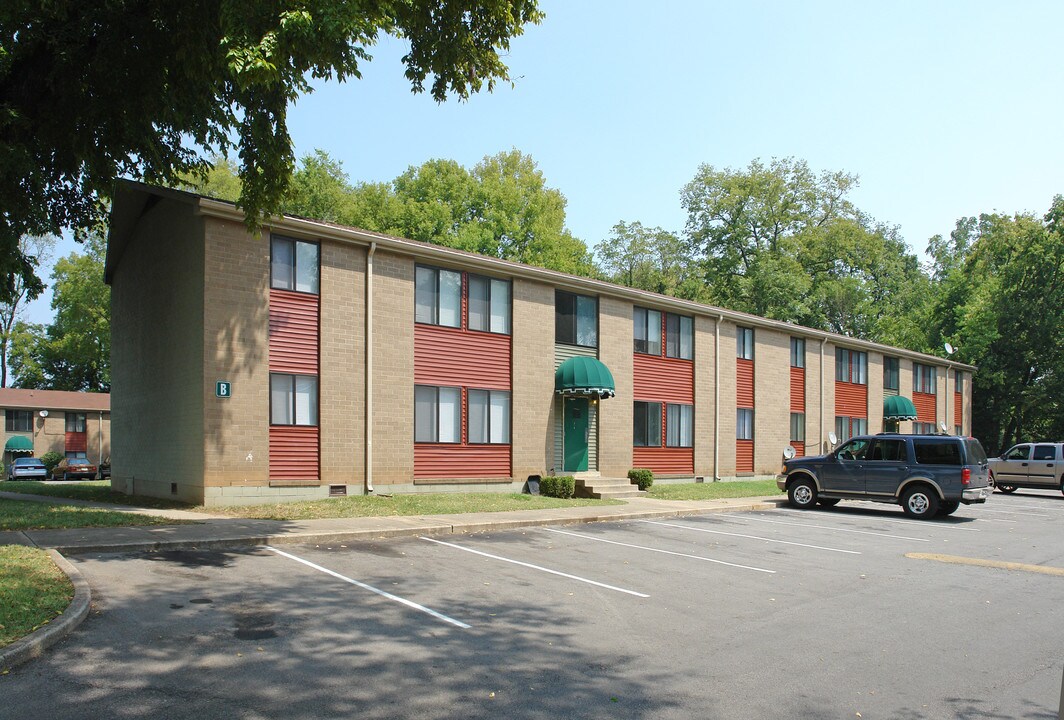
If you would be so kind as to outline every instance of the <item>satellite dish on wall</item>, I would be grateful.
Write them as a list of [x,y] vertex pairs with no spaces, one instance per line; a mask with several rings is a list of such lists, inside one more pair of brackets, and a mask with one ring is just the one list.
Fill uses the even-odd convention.
[[40,410],[38,414],[39,414],[40,417],[45,418],[49,416],[49,411],[47,410]]
[[948,356],[949,355],[953,354],[955,351],[955,349],[950,342],[944,343],[944,348]]
[[828,438],[830,443],[834,446],[838,441],[838,437],[834,431],[829,431]]
[[947,426],[945,422],[944,421],[940,421],[938,425],[938,426],[940,430],[944,435],[947,431]]
[[794,447],[790,445],[784,446],[783,454],[784,458],[788,460],[793,458],[796,454]]

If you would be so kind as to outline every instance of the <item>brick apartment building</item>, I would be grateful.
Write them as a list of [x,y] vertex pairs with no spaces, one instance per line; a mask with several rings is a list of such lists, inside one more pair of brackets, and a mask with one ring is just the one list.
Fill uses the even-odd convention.
[[20,457],[38,457],[53,451],[69,458],[81,456],[98,465],[110,456],[110,396],[106,393],[95,393],[3,388],[0,391],[0,406],[3,410],[5,422],[3,464],[6,469],[14,459]]
[[195,195],[122,181],[114,201],[105,275],[112,287],[113,483],[117,489],[211,504],[257,503],[376,492],[520,489],[528,476],[549,473],[623,477],[631,467],[649,467],[664,480],[774,475],[788,445],[801,455],[823,452],[833,432],[838,438],[880,430],[970,432],[972,367],[930,356],[630,288],[366,231],[293,217],[273,219],[258,237],[249,234],[235,205]]

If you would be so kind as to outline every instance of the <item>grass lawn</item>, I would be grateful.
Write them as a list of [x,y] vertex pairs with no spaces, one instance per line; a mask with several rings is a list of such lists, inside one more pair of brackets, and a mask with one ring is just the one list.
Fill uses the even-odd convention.
[[112,527],[142,525],[177,524],[182,522],[163,518],[101,509],[70,506],[52,505],[40,502],[8,500],[0,497],[0,531],[42,529],[58,529],[88,527]]
[[774,478],[764,480],[716,482],[681,484],[658,484],[652,485],[648,492],[650,498],[669,500],[702,500],[744,497],[769,496],[782,494],[777,487]]
[[0,550],[0,648],[28,634],[41,625],[52,620],[67,608],[74,595],[72,583],[43,550],[11,545],[1,545]]
[[0,481],[0,491],[28,494],[34,494],[99,502],[130,505],[140,507],[162,509],[190,509],[189,505],[172,500],[143,496],[129,496],[119,492],[112,492],[109,480],[95,480],[76,483],[64,484],[36,481]]
[[209,508],[210,512],[234,517],[291,520],[326,518],[448,514],[476,512],[496,512],[518,510],[623,504],[617,500],[561,499],[515,493],[441,493],[437,494],[405,494],[386,497],[377,495],[348,497],[317,501],[251,506]]

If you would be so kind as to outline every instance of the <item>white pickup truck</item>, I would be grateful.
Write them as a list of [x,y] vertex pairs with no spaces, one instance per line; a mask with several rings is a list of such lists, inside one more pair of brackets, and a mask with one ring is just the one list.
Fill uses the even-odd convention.
[[1064,494],[1064,485],[1062,479],[1064,472],[1064,443],[1024,443],[1015,445],[999,458],[989,458],[990,476],[996,488],[1003,493],[1010,493],[1019,488],[1031,488],[1060,490]]

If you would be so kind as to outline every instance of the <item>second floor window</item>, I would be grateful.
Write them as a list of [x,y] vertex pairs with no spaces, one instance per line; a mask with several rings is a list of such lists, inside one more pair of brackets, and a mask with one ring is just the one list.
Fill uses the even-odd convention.
[[659,311],[636,307],[633,311],[634,325],[633,329],[634,337],[634,351],[638,353],[661,356],[661,315]]
[[598,307],[597,298],[560,291],[556,291],[556,343],[590,347],[598,347]]
[[86,432],[86,413],[65,413],[65,432],[76,432],[81,433]]
[[473,275],[468,278],[469,292],[468,329],[504,334],[510,334],[510,316],[511,294],[509,281]]
[[805,368],[805,339],[792,337],[790,340],[790,363],[791,367],[801,368]]
[[318,243],[300,241],[275,235],[271,241],[271,288],[315,294],[319,294],[319,247]]
[[693,318],[669,313],[666,316],[666,356],[681,359],[693,359]]
[[418,265],[415,270],[415,322],[451,327],[461,327],[461,314],[462,276],[459,272],[427,267]]
[[836,381],[867,385],[867,353],[840,348],[836,348]]
[[930,394],[935,394],[936,390],[936,369],[932,366],[913,363],[913,391],[916,392]]
[[28,410],[6,410],[6,432],[30,432],[32,429],[32,411]]
[[736,327],[737,351],[737,358],[750,360],[754,360],[754,331],[752,328],[740,327]]
[[883,385],[884,389],[899,391],[899,366],[900,362],[898,358],[885,357],[883,361],[884,362],[883,371]]
[[955,393],[962,393],[963,391],[964,375],[963,371],[955,371]]

